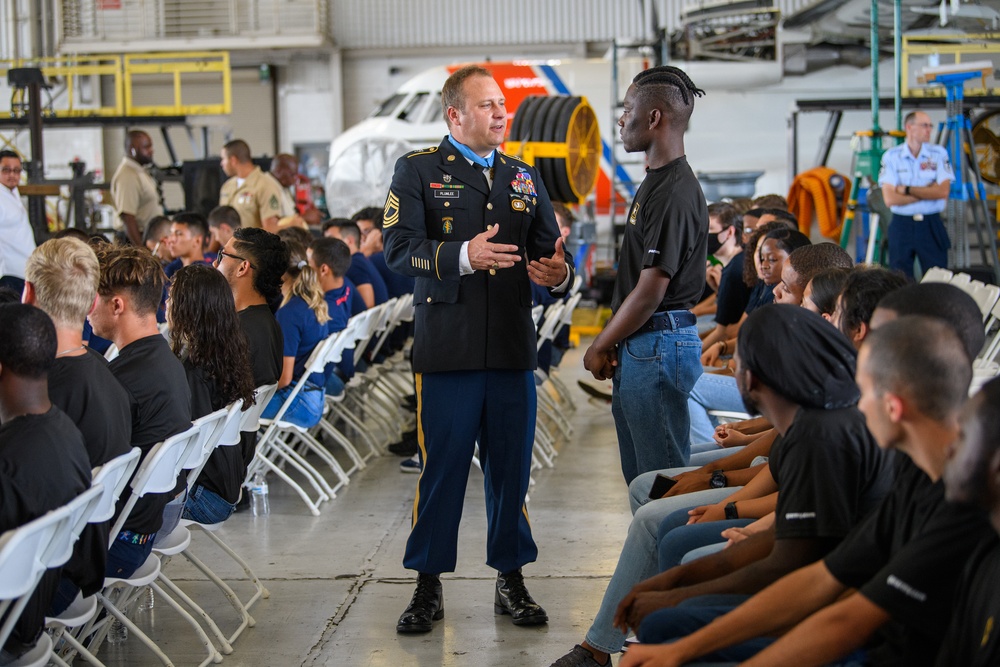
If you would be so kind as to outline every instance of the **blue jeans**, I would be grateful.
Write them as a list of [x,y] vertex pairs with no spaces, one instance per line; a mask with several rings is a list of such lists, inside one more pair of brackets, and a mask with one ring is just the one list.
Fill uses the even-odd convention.
[[738,390],[734,377],[707,373],[700,376],[689,396],[687,404],[690,418],[690,430],[689,437],[691,443],[702,443],[712,441],[718,420],[708,415],[708,409],[742,412],[746,409]]
[[[738,606],[748,596],[706,596],[706,598],[694,598],[685,601],[674,608],[661,609],[648,615],[642,622],[637,634],[642,643],[661,644],[671,642],[693,633]],[[702,656],[692,663],[742,662],[747,660],[772,644],[775,638],[758,638]],[[713,603],[723,603],[717,606],[709,606]]]
[[622,469],[626,482],[631,483],[640,473],[686,465],[689,457],[689,417],[686,403],[688,395],[702,371],[700,360],[701,346],[696,327],[692,326],[679,329],[637,333],[624,340],[618,347],[618,361],[613,382],[612,410],[618,437]]
[[207,525],[223,522],[231,516],[237,506],[230,503],[214,492],[201,485],[196,484],[186,502],[182,515],[184,519],[191,520]]
[[[324,391],[308,380],[300,393],[297,396],[283,416],[282,421],[290,422],[303,428],[310,429],[318,424],[323,412],[324,400]],[[273,418],[294,388],[296,384],[292,383],[276,392],[262,413],[262,418],[267,419]]]
[[332,370],[326,374],[325,393],[330,396],[335,397],[343,394],[345,387],[345,383],[337,373]]
[[[648,501],[648,493],[655,471],[637,477],[630,487],[630,499],[636,509],[614,573],[605,592],[598,612],[586,636],[587,643],[598,650],[608,653],[615,653],[621,650],[626,635],[613,626],[614,615],[620,602],[631,590],[633,586],[659,573],[656,548],[659,525],[664,517],[679,509],[696,505],[716,502],[736,491],[738,487],[695,492],[677,497]],[[645,498],[646,502],[639,507],[639,498]],[[666,470],[664,475],[679,472]]]
[[152,551],[155,534],[142,544],[137,544],[130,541],[125,541],[116,538],[109,550],[105,576],[117,578],[130,578],[134,573],[145,561]]
[[728,528],[745,526],[753,523],[751,519],[726,520],[687,525],[689,507],[675,511],[662,520],[659,528],[657,549],[658,553],[658,566],[662,572],[680,565],[686,554],[702,547],[725,542],[720,533]]

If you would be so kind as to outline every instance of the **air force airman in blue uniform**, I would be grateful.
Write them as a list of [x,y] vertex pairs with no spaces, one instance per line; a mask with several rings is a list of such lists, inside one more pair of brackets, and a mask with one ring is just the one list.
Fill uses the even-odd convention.
[[914,276],[914,259],[919,258],[922,272],[932,267],[947,267],[950,241],[940,215],[946,205],[951,183],[954,177],[948,154],[944,147],[929,142],[933,126],[927,113],[916,111],[907,115],[904,124],[907,141],[884,152],[878,181],[886,204],[890,206],[893,214],[888,230],[889,264],[891,268],[900,270],[910,277]]
[[528,486],[536,411],[533,371],[536,364],[536,331],[531,315],[531,280],[561,294],[572,283],[572,266],[565,256],[552,206],[534,167],[496,150],[505,137],[506,115],[503,93],[488,71],[474,66],[455,71],[442,90],[442,104],[451,133],[436,147],[411,153],[398,160],[384,213],[384,253],[390,269],[414,277],[415,326],[412,360],[418,399],[418,442],[423,465],[414,503],[412,530],[407,543],[404,566],[419,573],[416,592],[397,625],[398,632],[428,632],[444,612],[439,574],[455,570],[458,530],[471,462],[477,440],[484,474],[488,527],[487,564],[499,572],[494,612],[511,615],[516,625],[547,623],[546,612],[530,598],[519,569],[538,556],[524,502]]

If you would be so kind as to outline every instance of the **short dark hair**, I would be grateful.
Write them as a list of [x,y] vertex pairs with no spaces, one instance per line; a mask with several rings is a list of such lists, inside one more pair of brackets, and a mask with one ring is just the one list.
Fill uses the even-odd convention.
[[339,238],[325,237],[313,241],[310,246],[314,262],[317,267],[327,265],[335,277],[343,277],[350,266],[352,258],[349,247]]
[[307,247],[311,244],[315,237],[308,231],[300,227],[294,226],[281,228],[278,232],[279,238],[286,242],[293,240]]
[[197,236],[207,237],[209,233],[207,220],[202,214],[194,211],[186,211],[174,215],[173,220],[174,223],[186,225],[191,232]]
[[3,334],[0,338],[0,367],[16,376],[31,379],[41,379],[46,377],[54,362],[57,350],[57,338],[54,324],[45,312],[33,306],[16,303],[0,304],[0,330]]
[[[164,215],[153,217],[147,224],[143,236],[143,242],[147,243],[151,241],[155,243],[165,236],[169,233],[169,228],[172,222],[170,218]],[[162,231],[164,227],[168,230],[166,232]]]
[[5,150],[0,150],[0,160],[7,158],[11,158],[16,159],[20,161],[22,160],[21,156],[17,152],[7,149],[3,149]]
[[879,301],[893,291],[899,289],[907,284],[907,278],[900,272],[878,267],[865,266],[855,268],[847,278],[843,291],[840,297],[841,308],[840,329],[849,338],[863,324],[867,325]]
[[338,218],[327,221],[323,226],[323,232],[332,227],[337,227],[341,236],[348,236],[353,239],[355,246],[360,247],[361,239],[360,230],[356,222],[347,219]]
[[98,294],[105,298],[121,291],[129,295],[132,307],[138,315],[155,314],[161,302],[166,281],[166,277],[158,260],[145,248],[107,244],[95,249],[101,269]]
[[878,393],[892,392],[909,398],[920,412],[936,420],[944,420],[958,411],[965,402],[972,377],[972,367],[962,342],[953,328],[939,319],[908,314],[869,333],[862,344],[868,351],[866,368]]
[[280,298],[283,276],[287,268],[289,254],[286,245],[278,236],[260,228],[242,227],[234,231],[234,249],[243,257],[247,258],[254,267],[253,288],[271,304]]
[[808,237],[797,230],[786,228],[780,228],[770,231],[765,235],[765,239],[774,241],[780,249],[790,254],[799,248],[807,247],[811,245],[811,241]]
[[877,308],[896,312],[898,316],[917,315],[940,319],[953,327],[962,341],[970,360],[976,357],[985,343],[985,333],[982,323],[982,314],[976,301],[968,294],[958,287],[945,283],[932,282],[908,285],[888,294],[878,302]]
[[788,210],[788,202],[786,198],[777,194],[767,194],[754,198],[752,201],[752,207],[766,209],[777,209]]
[[74,227],[68,227],[54,233],[50,238],[51,239],[74,238],[88,244],[91,236],[82,229]]
[[252,156],[248,143],[241,139],[235,139],[226,143],[223,147],[229,157],[234,157],[240,163],[248,163],[252,161]]
[[722,227],[722,232],[734,226],[742,231],[742,217],[737,210],[732,204],[724,202],[716,202],[708,206],[708,211],[709,217],[714,217],[718,219]]
[[217,227],[224,223],[233,229],[242,227],[241,219],[237,210],[231,206],[225,205],[220,205],[211,210],[208,216],[207,220],[209,227]]
[[832,315],[836,308],[838,298],[843,291],[847,278],[851,273],[851,269],[836,267],[820,271],[811,278],[812,288],[810,299],[821,313],[827,315]]
[[378,228],[382,227],[383,208],[373,206],[369,206],[361,209],[353,214],[350,219],[352,222],[356,223],[360,220],[367,220],[372,221],[374,226]]
[[788,262],[799,277],[798,287],[803,288],[820,272],[830,268],[840,268],[849,269],[853,267],[853,261],[850,255],[837,244],[826,242],[799,247],[789,254]]
[[565,222],[567,226],[571,227],[574,222],[576,222],[576,217],[572,210],[564,203],[560,202],[552,202],[553,209],[557,219],[557,223],[561,220]]
[[467,65],[457,70],[449,76],[442,88],[441,97],[442,112],[446,123],[450,123],[447,112],[450,106],[465,111],[464,85],[465,81],[474,76],[483,76],[492,78],[492,72],[478,65]]

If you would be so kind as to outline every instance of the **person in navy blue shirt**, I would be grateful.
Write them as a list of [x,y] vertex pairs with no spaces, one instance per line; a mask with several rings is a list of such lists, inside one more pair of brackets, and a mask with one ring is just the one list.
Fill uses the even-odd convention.
[[386,284],[389,299],[413,293],[415,281],[413,277],[394,272],[388,266],[385,260],[382,235],[383,223],[383,210],[375,207],[366,207],[355,213],[352,219],[358,226],[361,234],[361,251],[369,260]]
[[[343,276],[351,262],[350,251],[345,243],[335,238],[326,237],[314,241],[309,250],[309,262],[316,273],[328,307],[330,318],[328,329],[331,334],[341,331],[346,327],[351,314],[351,303],[359,300],[356,290]],[[353,349],[344,351],[342,361],[334,367],[327,367],[326,393],[333,396],[339,395],[344,390],[344,382],[354,374]]]
[[204,216],[196,212],[184,212],[176,215],[171,225],[167,243],[170,254],[174,259],[163,269],[169,281],[179,268],[196,263],[211,265],[214,259],[214,255],[206,256],[203,251],[205,239],[209,236],[208,224]]
[[[274,417],[295,386],[305,369],[305,364],[315,348],[328,334],[329,311],[314,270],[308,263],[306,246],[294,240],[285,240],[289,255],[289,262],[283,280],[281,305],[275,314],[283,335],[283,363],[277,391],[262,414],[265,419]],[[305,428],[316,426],[322,414],[324,373],[313,373],[307,380],[306,385],[282,418]]]
[[351,265],[346,273],[346,277],[352,281],[357,287],[368,308],[378,305],[387,301],[389,297],[385,282],[371,263],[360,250],[361,234],[357,224],[346,219],[332,219],[323,224],[323,236],[337,238],[346,243],[351,252]]

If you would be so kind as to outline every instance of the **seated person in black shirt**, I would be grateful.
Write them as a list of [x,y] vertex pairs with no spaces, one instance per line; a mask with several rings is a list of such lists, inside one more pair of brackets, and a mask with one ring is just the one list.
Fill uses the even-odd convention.
[[[94,251],[85,243],[74,238],[54,238],[37,247],[26,262],[24,302],[39,307],[50,316],[56,328],[58,351],[49,374],[49,397],[76,425],[83,435],[92,469],[130,451],[131,419],[128,396],[112,374],[104,357],[83,343],[83,323],[95,302],[100,276],[100,267]],[[108,545],[109,521],[98,524],[87,524],[75,546],[73,555],[63,569],[63,577],[50,615],[58,615],[71,603],[79,590],[87,597],[103,587]]]
[[718,342],[734,338],[750,297],[750,288],[743,280],[744,262],[746,258],[742,245],[741,217],[733,206],[726,204],[711,204],[709,208],[709,224],[708,253],[720,263],[707,269],[707,283],[715,288],[715,328],[703,337],[703,350]]
[[[258,228],[238,228],[221,249],[215,262],[216,267],[226,279],[231,289],[242,329],[249,342],[248,352],[255,387],[277,383],[281,375],[283,360],[283,338],[281,330],[273,314],[281,300],[282,278],[288,264],[288,249],[277,235]],[[257,434],[255,430],[241,433],[241,445],[244,474],[255,453]],[[238,503],[238,489],[222,489],[222,496],[227,502]]]
[[900,272],[878,267],[860,266],[852,270],[837,301],[837,306],[830,321],[858,348],[871,328],[869,322],[880,300],[890,293],[907,285],[907,278]]
[[[949,451],[949,459],[944,475],[947,499],[952,502],[973,504],[988,512],[993,531],[1000,533],[1000,413],[1000,378],[987,383],[967,404],[963,412],[961,433],[956,443]],[[1000,542],[996,538],[983,541],[970,558],[957,588],[957,596],[953,601],[951,622],[935,664],[939,667],[958,665],[965,667],[991,667],[1000,664],[1000,634],[995,626],[1000,614],[1000,601],[996,594],[1000,572]]]
[[[771,447],[769,469],[778,493],[774,528],[754,535],[726,550],[674,568],[635,587],[620,605],[616,620],[639,630],[640,640],[670,636],[693,623],[685,609],[669,609],[649,614],[651,608],[672,607],[691,598],[708,595],[749,595],[761,590],[780,577],[829,553],[888,492],[892,481],[892,458],[875,444],[856,406],[859,391],[853,380],[855,352],[846,340],[821,318],[801,308],[774,303],[755,312],[741,328],[737,353],[737,382],[748,411],[762,413],[782,436]],[[722,615],[727,607],[704,607],[706,615]]]
[[[112,341],[119,349],[119,355],[110,362],[110,370],[127,392],[132,420],[131,445],[141,449],[143,459],[155,445],[169,437],[190,428],[190,392],[183,366],[158,330],[156,313],[164,288],[165,276],[159,263],[148,251],[129,246],[106,245],[97,250],[101,271],[97,302],[89,316],[95,334]],[[186,490],[182,474],[173,493],[145,495],[138,500],[109,552],[107,576],[128,577],[143,563],[150,553],[156,533],[163,528],[166,535],[174,526],[164,524],[164,509],[167,503]],[[119,513],[131,494],[127,487],[118,501]],[[179,510],[172,524],[179,519]]]
[[[823,665],[865,646],[861,663],[876,665],[932,665],[952,613],[951,602],[965,560],[992,532],[979,509],[946,502],[941,477],[949,450],[958,435],[958,418],[973,374],[964,346],[950,326],[932,319],[907,315],[870,333],[861,348],[857,376],[862,395],[859,405],[879,446],[900,451],[894,488],[878,507],[821,561],[795,571],[724,616],[672,644],[633,648],[620,665],[683,664],[699,656],[727,660],[744,660],[756,649],[768,646],[745,665]],[[776,641],[768,638],[791,629]]]
[[802,305],[805,290],[809,282],[819,273],[830,268],[838,268],[849,269],[853,268],[853,261],[848,253],[835,243],[819,243],[798,248],[793,251],[782,265],[781,278],[774,291],[775,302]]
[[[47,378],[57,351],[56,331],[48,315],[34,307],[15,303],[0,305],[0,400],[0,532],[16,528],[66,504],[90,486],[91,468],[82,435],[70,419],[49,401]],[[43,626],[44,618],[59,578],[57,574],[44,577],[27,604],[5,648],[5,658],[20,655],[34,643]]]
[[[173,279],[168,303],[167,320],[171,329],[173,351],[183,362],[191,395],[191,420],[197,419],[226,406],[237,399],[244,399],[244,410],[253,404],[255,387],[249,358],[247,337],[242,331],[235,307],[232,292],[225,278],[215,268],[202,265],[191,265],[178,270]],[[216,447],[192,488],[185,504],[183,516],[205,524],[219,523],[226,520],[234,511],[245,475],[241,447],[233,445]]]

